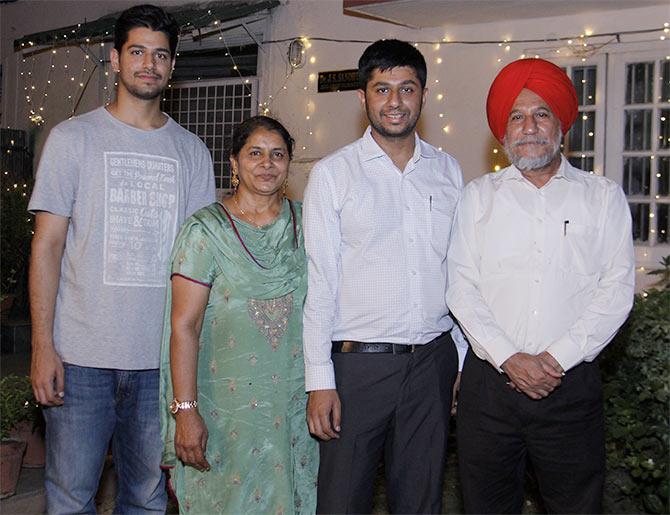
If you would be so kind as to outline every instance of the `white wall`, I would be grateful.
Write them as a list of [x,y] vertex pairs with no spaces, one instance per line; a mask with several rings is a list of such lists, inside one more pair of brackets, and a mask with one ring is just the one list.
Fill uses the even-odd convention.
[[[492,169],[495,164],[505,164],[502,153],[494,154],[493,149],[498,147],[488,128],[485,112],[485,101],[491,81],[502,67],[529,50],[534,54],[538,48],[557,46],[550,43],[512,44],[509,53],[496,44],[477,46],[441,44],[438,50],[431,44],[418,44],[428,63],[429,96],[419,127],[423,138],[455,156],[461,163],[466,181]],[[659,27],[670,18],[669,10],[662,6],[649,8],[550,18],[433,29],[415,30],[375,21],[343,15],[341,0],[291,0],[275,9],[271,32],[267,39],[277,40],[294,36],[325,37],[344,39],[371,40],[390,37],[412,41],[440,41],[446,36],[451,40],[551,39],[561,36],[579,35],[590,29],[594,34]],[[299,196],[311,162],[352,141],[359,136],[366,124],[355,92],[316,93],[316,81],[310,81],[309,76],[322,71],[356,68],[358,59],[367,45],[363,43],[341,43],[310,40],[311,46],[306,52],[307,64],[292,74],[286,82],[287,89],[280,89],[286,74],[286,66],[282,63],[289,43],[269,45],[262,69],[261,95],[275,95],[270,107],[272,113],[286,123],[298,141],[292,191]],[[653,39],[657,42],[659,33],[641,37],[628,36],[622,40]],[[442,131],[445,125],[449,125],[449,134]],[[313,65],[308,61],[311,56],[317,60]],[[436,98],[438,94],[444,95],[441,101]]]

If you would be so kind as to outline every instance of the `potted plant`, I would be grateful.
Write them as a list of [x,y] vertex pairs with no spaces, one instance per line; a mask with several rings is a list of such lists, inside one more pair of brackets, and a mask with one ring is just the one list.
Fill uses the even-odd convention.
[[25,376],[10,375],[0,379],[0,498],[5,498],[15,493],[24,453],[26,446],[26,439],[19,434],[20,423],[27,422],[31,432],[38,409],[34,398],[29,378]]
[[10,438],[26,441],[26,449],[23,457],[22,466],[28,468],[39,468],[44,466],[45,462],[45,424],[42,412],[34,397],[30,378],[26,376],[9,376],[11,384],[16,389],[17,401],[22,404],[21,420],[10,430]]

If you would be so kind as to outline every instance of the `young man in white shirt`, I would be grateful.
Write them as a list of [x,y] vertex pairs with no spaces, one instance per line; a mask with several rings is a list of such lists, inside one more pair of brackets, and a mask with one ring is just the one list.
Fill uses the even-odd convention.
[[307,416],[310,432],[321,440],[317,513],[369,513],[372,509],[373,482],[382,454],[385,462],[389,506],[392,513],[440,513],[448,426],[459,360],[450,332],[455,327],[446,307],[446,255],[452,218],[464,182],[457,160],[422,141],[414,131],[426,98],[426,63],[421,53],[405,41],[383,40],[368,46],[359,62],[359,97],[371,125],[362,138],[321,160],[312,170],[304,199],[304,222],[308,269],[308,291],[304,314],[304,343],[308,400]]
[[472,345],[463,369],[457,420],[459,463],[466,513],[521,513],[523,500],[524,474],[527,457],[532,463],[546,509],[551,513],[600,513],[605,461],[601,383],[595,358],[614,336],[631,309],[634,290],[634,263],[630,212],[622,190],[614,181],[576,169],[560,153],[561,136],[569,130],[577,115],[577,97],[571,81],[559,67],[540,59],[526,59],[513,62],[501,71],[488,92],[487,113],[492,133],[504,146],[512,165],[498,172],[485,175],[467,185],[458,208],[449,253],[449,283],[447,301]]

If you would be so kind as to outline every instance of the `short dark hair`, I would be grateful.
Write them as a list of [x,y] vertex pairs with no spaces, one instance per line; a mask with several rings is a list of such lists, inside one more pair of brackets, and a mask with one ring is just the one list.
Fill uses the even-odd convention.
[[364,91],[375,69],[379,69],[382,72],[392,68],[405,66],[413,68],[421,84],[422,89],[426,87],[427,69],[425,60],[422,54],[412,45],[406,42],[395,39],[388,39],[384,40],[379,40],[367,47],[359,60],[358,66],[359,86]]
[[119,53],[127,41],[129,31],[138,27],[143,27],[156,31],[165,33],[169,39],[169,43],[171,56],[174,59],[176,52],[180,29],[174,17],[159,7],[147,4],[132,7],[122,12],[115,24],[114,47]]
[[279,121],[267,116],[258,115],[247,119],[234,128],[232,139],[231,156],[236,157],[246,143],[251,134],[258,129],[263,129],[277,132],[283,139],[288,151],[289,156],[289,160],[293,158],[294,140],[288,131]]

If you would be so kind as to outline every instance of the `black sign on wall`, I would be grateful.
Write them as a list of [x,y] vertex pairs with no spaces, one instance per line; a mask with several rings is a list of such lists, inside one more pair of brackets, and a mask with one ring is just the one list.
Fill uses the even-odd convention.
[[359,89],[358,73],[358,69],[349,69],[351,70],[328,71],[318,73],[318,92],[332,92],[354,90]]

